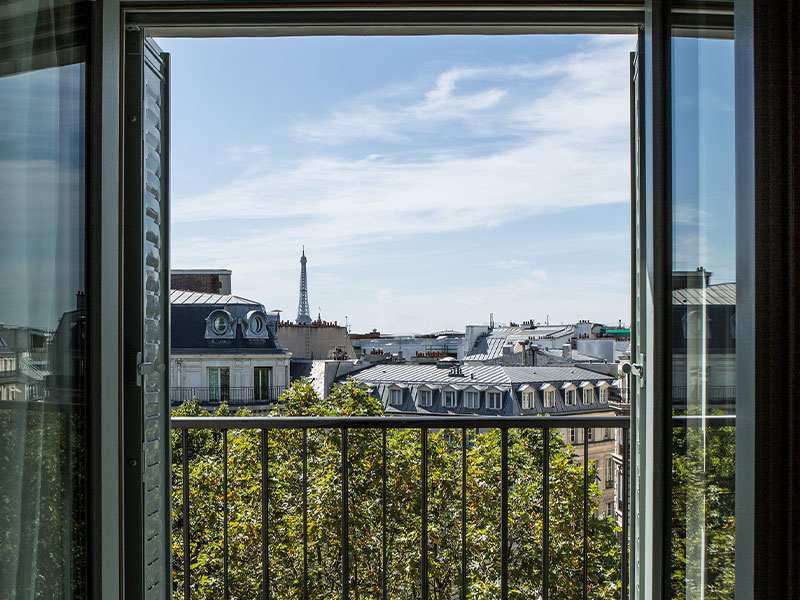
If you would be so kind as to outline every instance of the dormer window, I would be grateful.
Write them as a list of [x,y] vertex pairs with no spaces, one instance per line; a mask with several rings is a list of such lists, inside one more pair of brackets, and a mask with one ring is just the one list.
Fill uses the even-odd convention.
[[522,409],[532,409],[534,405],[534,396],[533,392],[524,392],[522,395]]
[[446,408],[456,408],[456,392],[451,390],[445,390],[443,393],[443,406]]
[[476,409],[480,408],[480,397],[478,391],[465,391],[465,408],[472,409]]
[[608,403],[608,399],[609,387],[608,383],[602,382],[598,388],[598,402],[603,403]]
[[212,311],[206,319],[206,330],[205,335],[206,339],[233,339],[235,336],[234,326],[235,322],[231,314],[225,309],[219,308]]
[[261,310],[253,310],[248,312],[243,322],[244,337],[248,339],[260,339],[265,340],[269,338],[268,322],[266,314]]
[[543,397],[543,404],[545,409],[550,408],[554,408],[556,401],[556,390],[555,386],[551,383],[546,383],[540,387]]
[[565,392],[565,404],[568,406],[572,406],[576,404],[576,391],[573,387]]
[[420,389],[418,393],[419,395],[419,405],[424,407],[428,407],[432,406],[432,391],[429,389]]
[[398,406],[402,404],[402,389],[390,389],[390,398],[389,402],[391,405]]
[[519,391],[521,395],[521,406],[523,410],[530,410],[534,408],[535,394],[535,388],[529,384],[526,384],[520,387]]
[[500,392],[493,392],[489,391],[491,392],[487,392],[487,408],[491,410],[500,410],[502,407],[502,396]]
[[582,390],[582,401],[584,405],[589,405],[594,403],[594,387],[590,384],[586,384]]

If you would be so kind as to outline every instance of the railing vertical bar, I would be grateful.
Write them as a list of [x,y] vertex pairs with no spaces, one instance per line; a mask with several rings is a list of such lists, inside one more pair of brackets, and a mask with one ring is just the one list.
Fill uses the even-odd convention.
[[507,600],[508,596],[508,503],[508,428],[502,428],[501,431],[501,600]]
[[387,583],[387,511],[387,498],[386,494],[387,486],[387,475],[386,471],[387,461],[387,432],[384,428],[382,431],[382,522],[382,596],[383,600],[387,600],[388,596]]
[[542,543],[543,547],[542,556],[542,600],[549,600],[549,498],[550,494],[549,485],[550,443],[550,427],[544,427],[543,430],[543,503],[543,538]]
[[302,474],[303,480],[303,489],[302,493],[303,505],[303,519],[302,523],[303,527],[303,566],[302,587],[304,600],[308,600],[308,508],[307,489],[308,491],[307,442],[307,435],[308,431],[305,427],[302,431],[302,452],[303,470]]
[[583,539],[582,560],[583,582],[583,600],[587,600],[588,596],[588,496],[589,480],[588,476],[589,468],[588,449],[590,437],[589,434],[590,428],[584,428],[583,443]]
[[269,600],[270,591],[269,588],[269,519],[268,515],[269,495],[269,460],[268,429],[261,429],[262,471],[262,479],[261,483],[262,501],[262,588],[262,594],[263,600]]
[[229,596],[228,581],[229,566],[228,561],[228,434],[228,430],[223,428],[223,594],[224,600],[228,600]]
[[348,486],[348,428],[342,428],[341,448],[342,458],[341,470],[342,486],[342,530],[341,534],[342,556],[342,594],[343,600],[349,600],[349,539]]
[[622,562],[621,566],[622,586],[622,600],[627,600],[628,596],[628,556],[629,548],[628,531],[629,507],[628,503],[629,489],[629,461],[628,430],[624,428],[621,429],[622,447],[621,451],[622,461],[622,484],[621,488],[622,500]]
[[183,515],[184,575],[184,600],[190,600],[190,528],[189,505],[189,479],[188,456],[188,429],[184,428],[181,433],[182,443],[182,467],[183,489]]
[[466,496],[467,466],[467,428],[462,428],[461,485],[461,600],[466,600],[467,596],[467,554],[466,539],[467,525]]
[[428,515],[428,484],[427,480],[428,470],[428,459],[427,455],[428,441],[428,427],[422,427],[421,432],[421,578],[422,600],[428,600],[429,596],[428,565],[428,529],[427,525]]

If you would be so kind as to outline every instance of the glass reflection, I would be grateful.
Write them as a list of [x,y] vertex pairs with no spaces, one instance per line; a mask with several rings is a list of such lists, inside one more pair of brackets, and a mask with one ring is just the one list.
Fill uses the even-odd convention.
[[[85,295],[84,215],[85,203],[85,67],[79,35],[80,14],[68,2],[44,9],[34,2],[15,2],[0,27],[0,37],[9,42],[12,58],[0,63],[0,205],[3,216],[0,231],[0,598],[78,598],[86,596]],[[66,20],[73,28],[69,33],[59,32],[57,24]],[[13,44],[16,36],[35,43]],[[41,23],[52,23],[52,31]]]
[[734,159],[734,65],[733,40],[677,37],[672,39],[673,115],[673,295],[672,328],[673,409],[672,536],[672,595],[676,598],[731,598],[734,592],[734,511],[735,429],[729,417],[735,415],[736,398],[735,365],[735,319],[736,309]]

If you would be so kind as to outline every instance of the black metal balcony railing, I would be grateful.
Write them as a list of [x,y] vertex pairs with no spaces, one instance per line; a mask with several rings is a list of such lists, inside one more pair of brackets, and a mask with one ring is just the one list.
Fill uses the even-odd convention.
[[[736,398],[736,386],[707,386],[705,390],[706,399],[711,403],[718,402],[735,402]],[[687,400],[690,391],[699,396],[700,389],[693,389],[686,386],[673,386],[672,391],[673,401],[679,402]]]
[[[261,508],[260,550],[261,588],[258,597],[267,600],[271,597],[270,572],[269,506],[274,500],[270,495],[271,483],[269,450],[270,434],[277,435],[276,430],[302,431],[302,479],[302,573],[297,573],[299,599],[309,599],[308,564],[309,555],[308,498],[308,432],[338,433],[340,505],[339,530],[341,553],[338,559],[341,599],[350,599],[350,554],[354,533],[350,525],[349,457],[349,441],[354,432],[382,431],[382,455],[379,459],[381,488],[379,503],[382,553],[381,597],[387,599],[387,430],[418,430],[420,434],[419,509],[421,522],[419,548],[419,579],[414,597],[429,600],[429,546],[437,542],[429,539],[429,469],[428,465],[429,431],[447,430],[460,440],[452,452],[461,452],[460,487],[460,593],[447,596],[464,600],[469,596],[467,582],[468,549],[467,542],[467,450],[477,431],[499,430],[500,446],[499,590],[501,600],[509,598],[509,571],[510,553],[519,551],[518,541],[509,541],[509,491],[514,489],[514,482],[509,480],[509,431],[532,429],[542,431],[542,440],[551,440],[557,430],[565,428],[583,429],[585,436],[590,428],[614,428],[620,431],[622,459],[621,531],[619,535],[619,598],[628,599],[628,542],[629,418],[624,416],[550,417],[536,416],[490,417],[397,416],[392,417],[173,417],[172,429],[180,432],[180,457],[174,467],[181,475],[182,499],[182,576],[174,583],[177,592],[182,585],[184,600],[192,596],[191,571],[192,562],[190,508],[189,441],[189,431],[213,430],[221,437],[223,525],[222,530],[222,597],[229,598],[229,431],[254,430],[260,432]],[[541,447],[541,537],[541,599],[548,600],[558,595],[551,587],[550,578],[555,579],[557,566],[550,565],[551,541],[551,445],[549,441]],[[581,509],[582,549],[579,570],[583,577],[575,583],[583,588],[582,599],[594,598],[589,579],[589,520],[592,513],[590,495],[589,447],[584,443],[582,456],[582,505]]]
[[198,387],[170,387],[170,401],[173,406],[177,406],[194,399],[200,406],[217,405],[223,402],[231,406],[242,406],[266,404],[273,404],[277,402],[285,391],[286,386],[271,386],[257,390],[253,387],[228,387],[220,388]]

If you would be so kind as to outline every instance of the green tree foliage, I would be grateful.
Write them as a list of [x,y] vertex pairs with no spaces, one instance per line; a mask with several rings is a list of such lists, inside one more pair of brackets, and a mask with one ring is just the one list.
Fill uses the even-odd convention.
[[673,428],[672,509],[672,578],[673,598],[705,598],[709,600],[726,600],[733,597],[735,584],[735,426],[710,426],[705,429],[692,425]]
[[[421,598],[421,431],[417,429],[378,430],[348,429],[348,570],[350,597],[357,599],[380,599],[384,575],[390,598],[414,600]],[[309,598],[341,598],[342,548],[341,532],[342,436],[341,430],[307,430],[303,457],[303,431],[282,429],[268,431],[268,491],[267,530],[270,597],[291,600],[303,596],[305,562]],[[227,433],[229,597],[260,598],[262,582],[262,431],[233,429]],[[440,429],[428,433],[428,566],[430,598],[440,600],[458,597],[461,584],[462,478],[462,430]],[[543,432],[532,428],[509,431],[509,596],[524,599],[541,597],[542,572]],[[498,598],[500,590],[500,431],[468,432],[466,452],[466,495],[467,585],[470,599]],[[189,432],[190,566],[192,598],[202,599],[223,597],[223,435],[208,429]],[[583,469],[554,430],[546,438],[550,448],[550,597],[569,598],[582,596]],[[381,404],[353,381],[335,387],[325,400],[320,399],[308,381],[293,384],[283,396],[286,416],[382,416]],[[620,579],[619,531],[612,519],[592,517],[597,507],[589,501],[589,598],[611,598],[619,595]],[[173,546],[175,599],[183,596],[183,532],[181,431],[173,431]],[[175,415],[208,415],[191,402],[177,411]],[[589,498],[597,497],[596,473],[591,469]],[[384,453],[386,458],[386,479],[381,478]],[[382,549],[385,526],[386,571]],[[383,522],[384,484],[387,513]],[[304,556],[304,528],[307,533],[307,551]],[[305,466],[305,529],[304,524],[304,462]]]

